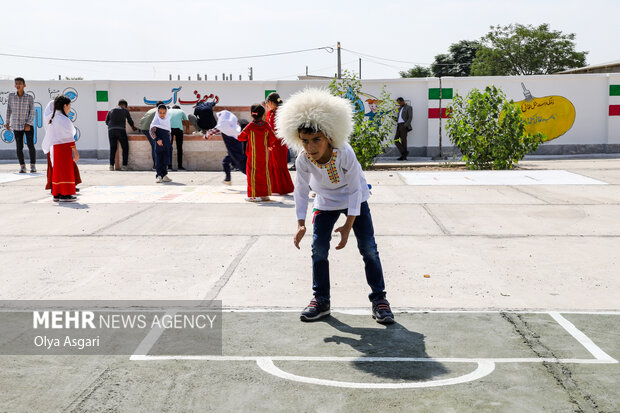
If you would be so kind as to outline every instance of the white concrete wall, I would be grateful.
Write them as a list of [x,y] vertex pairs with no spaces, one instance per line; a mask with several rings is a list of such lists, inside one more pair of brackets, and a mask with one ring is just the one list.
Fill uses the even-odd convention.
[[[104,123],[97,121],[97,111],[106,111],[115,106],[120,97],[126,99],[130,106],[145,106],[144,100],[164,100],[173,98],[173,88],[181,88],[176,95],[177,102],[197,100],[194,91],[203,96],[210,93],[219,96],[221,106],[247,106],[264,100],[266,90],[277,90],[285,100],[293,93],[309,86],[326,87],[329,82],[320,80],[302,81],[143,81],[27,81],[26,91],[34,94],[36,103],[43,107],[55,96],[71,88],[77,92],[77,97],[72,106],[77,115],[75,125],[81,131],[78,146],[82,151],[104,157],[108,147],[107,130]],[[620,152],[620,116],[609,116],[609,104],[620,104],[620,97],[609,95],[609,84],[620,84],[620,74],[588,74],[584,75],[569,75],[506,77],[442,78],[442,88],[453,88],[454,93],[466,94],[473,88],[483,89],[488,85],[495,85],[502,88],[510,99],[523,100],[522,81],[535,97],[552,96],[563,96],[572,102],[576,111],[575,121],[570,130],[560,137],[544,144],[546,148],[561,147],[573,147],[586,151],[607,151]],[[437,101],[429,100],[428,89],[440,86],[437,78],[418,79],[363,80],[362,93],[378,97],[384,84],[394,98],[401,96],[410,102],[414,109],[413,132],[409,134],[408,146],[423,149],[438,147],[438,119],[428,119],[428,109],[438,105]],[[0,85],[0,116],[5,120],[8,93],[15,91],[12,80],[1,80]],[[0,142],[0,158],[14,158],[14,143]],[[108,91],[108,102],[96,102],[96,90]],[[42,124],[37,127],[38,141],[36,145],[39,149],[43,134]],[[443,119],[443,146],[450,146]],[[188,114],[193,111],[191,104],[181,104]],[[443,100],[442,106],[449,104],[450,100]],[[5,130],[0,124],[0,135]]]

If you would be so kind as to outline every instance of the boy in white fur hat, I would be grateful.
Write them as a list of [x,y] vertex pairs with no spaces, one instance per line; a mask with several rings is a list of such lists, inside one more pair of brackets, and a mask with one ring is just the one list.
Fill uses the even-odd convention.
[[306,232],[305,221],[308,203],[309,187],[317,193],[314,202],[312,256],[314,297],[301,314],[301,321],[315,321],[330,314],[330,288],[328,255],[332,230],[341,213],[346,215],[346,223],[334,231],[340,233],[341,237],[336,249],[343,249],[346,245],[352,228],[365,264],[366,279],[372,291],[369,295],[372,306],[372,316],[381,324],[393,324],[394,316],[386,299],[383,272],[374,237],[374,230],[367,200],[370,194],[364,175],[352,147],[346,142],[353,129],[353,114],[350,102],[319,89],[307,89],[295,94],[280,107],[276,116],[276,131],[289,147],[301,148],[296,160],[296,178],[294,194],[298,223],[294,244],[299,250],[299,244]]

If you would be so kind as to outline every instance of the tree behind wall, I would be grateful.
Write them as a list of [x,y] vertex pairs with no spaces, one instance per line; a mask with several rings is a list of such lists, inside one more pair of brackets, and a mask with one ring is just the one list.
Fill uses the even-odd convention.
[[354,109],[354,129],[349,141],[363,170],[370,168],[375,162],[376,158],[383,153],[393,142],[392,136],[396,122],[396,106],[394,101],[384,84],[377,102],[377,108],[372,118],[366,115],[364,104],[360,98],[361,92],[361,82],[355,73],[345,71],[341,79],[334,79],[329,86],[329,90],[333,95],[342,97],[350,100]]
[[586,52],[576,52],[575,47],[575,33],[564,34],[560,31],[551,31],[548,24],[542,24],[537,27],[530,25],[513,24],[506,26],[491,26],[491,31],[482,38],[482,46],[478,52],[472,66],[471,74],[475,76],[490,76],[550,74],[569,69],[586,66]]
[[399,73],[402,79],[403,78],[419,78],[429,77],[433,76],[431,70],[427,67],[419,65],[416,65],[416,66],[406,71],[400,71]]
[[431,66],[434,77],[442,77],[447,76],[462,77],[469,76],[471,66],[481,45],[478,41],[462,40],[449,46],[449,54],[440,54],[435,56],[435,60]]

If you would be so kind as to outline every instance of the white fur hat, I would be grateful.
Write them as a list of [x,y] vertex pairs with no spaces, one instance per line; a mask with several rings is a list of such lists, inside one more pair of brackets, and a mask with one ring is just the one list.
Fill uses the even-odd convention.
[[333,95],[326,90],[322,89],[309,88],[294,94],[277,109],[275,123],[277,136],[291,147],[298,148],[302,146],[298,128],[306,127],[323,132],[331,141],[333,147],[337,148],[346,143],[353,130],[353,112],[351,103],[347,100]]

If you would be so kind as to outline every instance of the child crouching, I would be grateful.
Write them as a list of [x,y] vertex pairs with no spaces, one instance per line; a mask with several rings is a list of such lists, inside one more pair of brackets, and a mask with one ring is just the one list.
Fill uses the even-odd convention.
[[360,165],[352,148],[347,142],[353,128],[353,116],[351,104],[346,100],[332,95],[326,91],[315,89],[308,89],[294,95],[280,107],[276,116],[276,127],[278,135],[290,146],[301,148],[296,160],[296,178],[294,194],[298,223],[294,244],[297,248],[306,231],[305,221],[310,187],[317,193],[314,202],[312,256],[312,264],[314,297],[300,315],[301,321],[315,321],[330,314],[330,286],[328,254],[332,230],[341,213],[347,217],[344,225],[334,230],[342,235],[336,249],[343,249],[346,245],[352,228],[365,264],[366,281],[372,290],[368,297],[372,303],[372,314],[376,321],[383,324],[393,323],[394,317],[386,296],[382,267],[374,237],[372,219],[367,201],[370,195],[368,187]]

